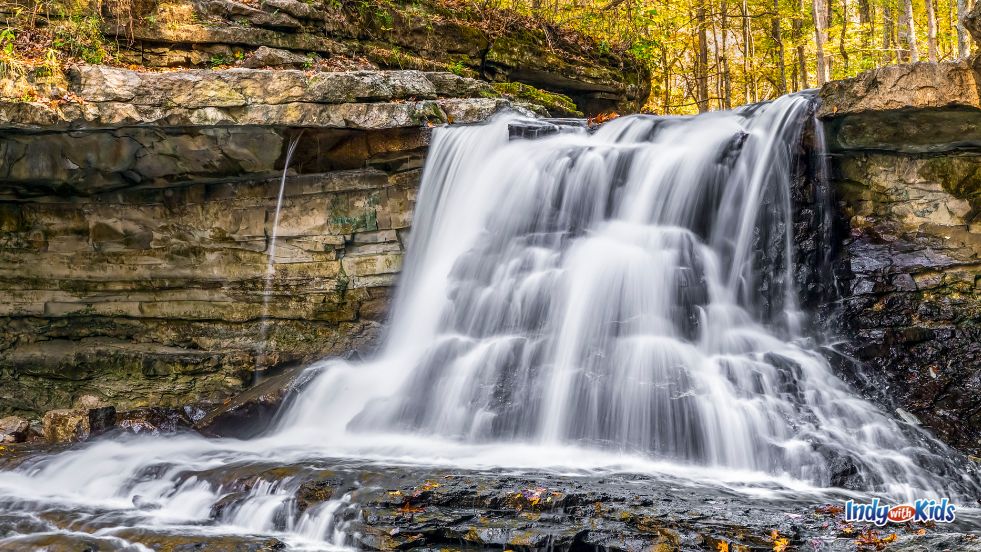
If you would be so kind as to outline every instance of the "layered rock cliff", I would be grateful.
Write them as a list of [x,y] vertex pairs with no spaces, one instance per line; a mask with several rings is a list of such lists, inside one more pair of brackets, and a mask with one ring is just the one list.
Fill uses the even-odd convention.
[[[475,122],[505,108],[525,109],[497,96],[487,83],[440,72],[312,72],[235,69],[154,73],[81,65],[69,70],[68,103],[0,101],[0,291],[0,412],[31,414],[69,406],[87,393],[123,409],[144,405],[178,405],[223,398],[249,385],[256,370],[370,347],[384,316],[390,288],[399,269],[421,168],[432,124]],[[269,265],[277,200],[290,141],[298,141],[285,180],[274,265]]]
[[981,455],[981,206],[981,106],[976,68],[968,61],[935,64],[925,63],[887,67],[823,87],[820,116],[825,122],[833,169],[832,182],[847,227],[836,268],[839,300],[830,312],[829,327],[845,341],[839,347],[845,354],[861,362],[870,378],[868,392],[892,403],[909,422],[923,424],[968,454]]
[[276,0],[152,0],[137,2],[84,3],[51,2],[40,9],[34,0],[21,0],[0,6],[0,21],[14,28],[29,25],[37,27],[25,36],[38,42],[65,35],[70,38],[69,52],[92,64],[111,60],[115,63],[150,68],[174,68],[265,67],[328,70],[412,69],[449,72],[495,82],[499,91],[546,105],[557,115],[583,113],[590,115],[612,110],[631,112],[641,109],[651,88],[648,68],[625,52],[617,53],[582,36],[505,11],[479,10],[466,3],[423,1],[366,0],[359,2]]

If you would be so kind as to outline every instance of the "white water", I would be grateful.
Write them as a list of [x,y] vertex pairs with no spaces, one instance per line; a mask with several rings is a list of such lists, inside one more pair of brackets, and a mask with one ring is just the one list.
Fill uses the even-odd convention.
[[[978,496],[977,483],[924,445],[915,433],[851,392],[801,337],[793,283],[789,185],[793,151],[809,113],[809,99],[794,95],[750,110],[688,118],[626,117],[607,124],[595,133],[569,132],[536,141],[508,141],[508,125],[517,118],[502,116],[484,126],[436,129],[423,179],[407,261],[383,349],[374,360],[357,365],[330,359],[309,368],[309,382],[267,434],[250,442],[179,437],[101,442],[0,475],[0,506],[30,511],[52,506],[119,511],[137,525],[175,530],[208,519],[213,505],[231,491],[190,474],[252,463],[293,466],[326,458],[355,458],[378,463],[451,465],[461,469],[506,468],[579,474],[603,472],[657,473],[764,492],[755,484],[767,482],[799,495],[817,496],[845,466],[855,472],[849,483],[895,497]],[[344,543],[344,526],[336,521],[339,509],[354,507],[346,496],[300,515],[290,499],[302,478],[264,479],[214,519],[207,531],[278,534],[297,547]]]

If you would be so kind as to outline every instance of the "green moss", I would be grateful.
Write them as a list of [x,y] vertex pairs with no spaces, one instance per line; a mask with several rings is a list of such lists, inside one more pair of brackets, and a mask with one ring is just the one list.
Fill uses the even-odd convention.
[[568,115],[581,117],[583,114],[569,97],[561,94],[545,91],[523,83],[515,82],[493,83],[494,88],[503,95],[537,104],[545,108],[553,115]]

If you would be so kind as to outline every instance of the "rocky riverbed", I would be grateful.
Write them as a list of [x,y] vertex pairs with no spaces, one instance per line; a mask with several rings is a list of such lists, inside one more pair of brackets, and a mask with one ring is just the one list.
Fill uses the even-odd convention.
[[[133,503],[83,507],[41,499],[0,501],[0,547],[6,550],[127,550],[139,543],[152,550],[169,551],[208,549],[253,551],[294,549],[425,550],[621,551],[730,550],[753,551],[788,550],[841,551],[850,550],[981,551],[981,516],[976,512],[960,512],[956,524],[903,524],[880,528],[844,522],[841,509],[845,494],[782,487],[774,483],[699,484],[685,478],[665,475],[565,473],[513,470],[464,470],[440,467],[340,459],[319,459],[286,465],[254,458],[208,468],[188,468],[179,478],[214,489],[219,499],[202,507],[208,514],[194,521],[181,519],[178,512],[160,512],[161,505],[134,498]],[[0,466],[26,468],[43,460],[46,453],[6,450]],[[333,543],[316,545],[301,536],[305,520],[317,519]],[[136,476],[133,485],[151,479],[172,467],[165,458]],[[246,529],[239,524],[247,518],[256,523]],[[260,494],[268,499],[257,509],[256,501]],[[139,439],[126,444],[140,447]]]

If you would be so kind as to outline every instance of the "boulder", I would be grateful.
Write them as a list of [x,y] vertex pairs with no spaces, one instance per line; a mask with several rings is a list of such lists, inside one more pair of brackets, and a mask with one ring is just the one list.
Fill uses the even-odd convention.
[[80,442],[102,433],[114,427],[116,419],[115,407],[107,406],[98,408],[87,409],[83,408],[50,410],[44,414],[42,422],[42,432],[45,439],[51,443],[74,442]]
[[30,430],[30,424],[28,420],[15,416],[0,418],[0,443],[20,443],[27,440]]
[[865,112],[956,107],[980,108],[977,74],[969,61],[961,60],[938,63],[921,62],[909,64],[891,65],[863,73],[853,78],[830,82],[823,86],[820,93],[822,102],[817,116],[825,118]]
[[287,369],[276,375],[265,379],[256,385],[214,409],[195,424],[195,428],[204,435],[215,437],[249,438],[258,435],[268,427],[288,396],[308,379],[303,378],[304,368],[298,366]]
[[182,409],[163,407],[143,407],[119,413],[117,417],[116,428],[136,434],[150,434],[155,435],[163,433],[173,433],[183,429],[190,429],[194,423]]
[[272,67],[277,68],[301,68],[310,63],[310,58],[285,50],[265,46],[261,46],[250,56],[241,62],[241,67],[252,68]]
[[970,148],[981,143],[981,101],[979,97],[977,72],[970,62],[963,60],[941,63],[918,63],[889,66],[867,72],[853,78],[826,83],[820,91],[821,103],[817,116],[827,121],[829,147],[834,151],[856,150],[883,150],[914,153],[936,153]]

